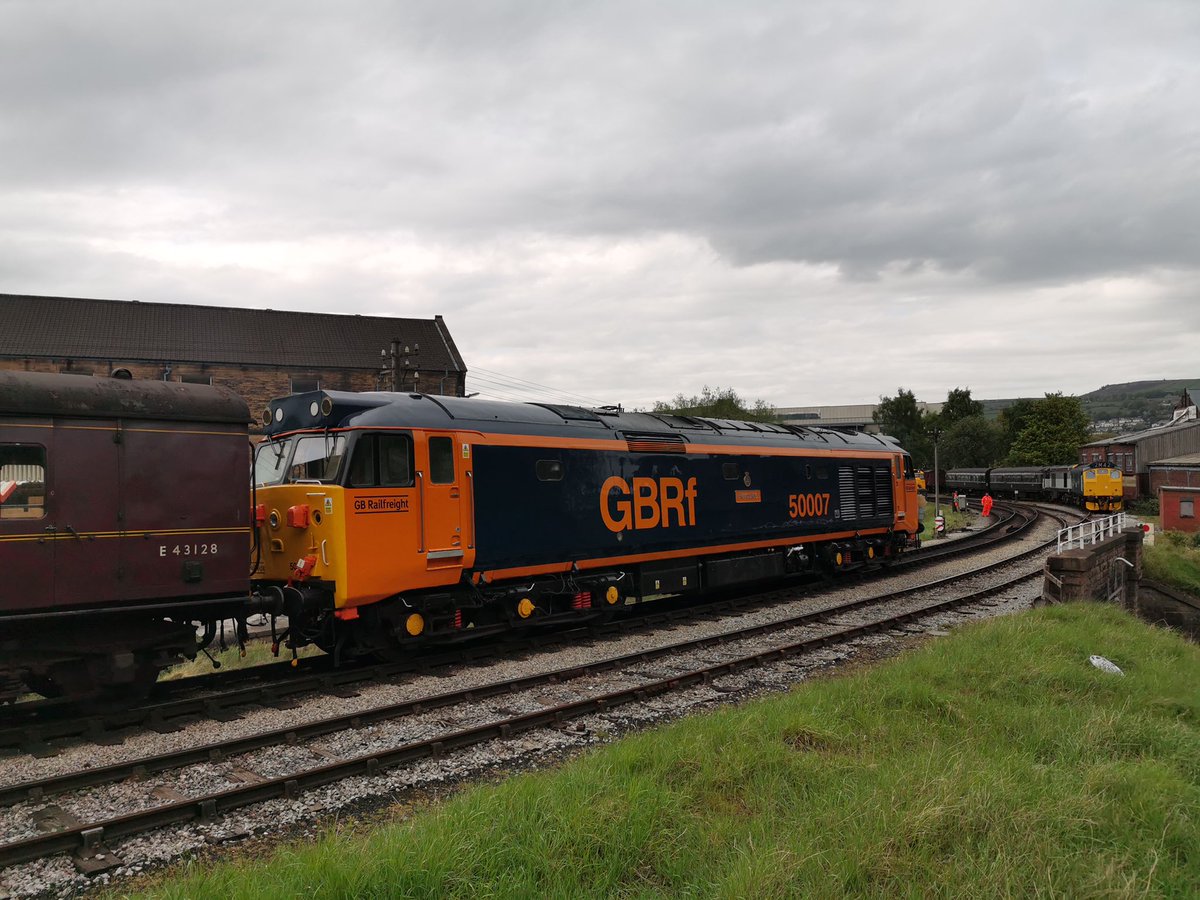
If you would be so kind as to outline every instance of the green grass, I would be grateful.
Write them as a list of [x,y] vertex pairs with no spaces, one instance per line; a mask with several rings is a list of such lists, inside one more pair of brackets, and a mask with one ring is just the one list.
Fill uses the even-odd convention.
[[[581,756],[556,770],[474,788],[409,820],[362,835],[345,828],[311,844],[288,846],[268,858],[232,864],[191,863],[181,879],[157,883],[153,896],[176,897],[788,897],[1197,896],[1200,884],[1200,650],[1171,633],[1150,628],[1113,607],[1081,603],[983,623],[880,666],[803,685],[787,695],[681,721]],[[1086,661],[1095,652],[1122,666],[1127,677],[1104,674]]]
[[1153,546],[1143,546],[1143,564],[1145,577],[1200,595],[1200,534],[1186,534],[1179,532],[1158,532]]

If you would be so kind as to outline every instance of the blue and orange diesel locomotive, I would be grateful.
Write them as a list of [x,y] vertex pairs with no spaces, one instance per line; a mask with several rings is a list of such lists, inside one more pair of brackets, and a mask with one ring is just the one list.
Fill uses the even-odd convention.
[[268,438],[258,447],[254,477],[257,532],[256,588],[288,613],[290,645],[313,642],[332,652],[389,652],[419,639],[444,638],[527,623],[565,621],[654,597],[766,580],[812,569],[837,569],[890,557],[919,541],[916,485],[909,455],[890,438],[822,429],[542,404],[512,403],[412,394],[314,392],[275,400],[265,414]]

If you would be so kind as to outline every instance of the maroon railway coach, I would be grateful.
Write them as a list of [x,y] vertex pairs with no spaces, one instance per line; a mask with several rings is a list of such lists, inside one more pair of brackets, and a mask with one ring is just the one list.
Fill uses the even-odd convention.
[[123,686],[140,689],[152,683],[161,667],[197,654],[197,622],[213,627],[220,617],[244,612],[248,595],[251,539],[248,503],[248,410],[244,401],[227,389],[189,384],[20,372],[0,372],[0,677],[10,685],[19,681],[41,693],[78,695]]

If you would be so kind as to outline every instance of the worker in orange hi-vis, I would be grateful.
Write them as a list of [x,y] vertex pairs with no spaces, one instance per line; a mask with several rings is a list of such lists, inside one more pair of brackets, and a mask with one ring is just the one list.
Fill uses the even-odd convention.
[[981,499],[981,512],[984,517],[989,517],[993,504],[993,498],[986,492]]

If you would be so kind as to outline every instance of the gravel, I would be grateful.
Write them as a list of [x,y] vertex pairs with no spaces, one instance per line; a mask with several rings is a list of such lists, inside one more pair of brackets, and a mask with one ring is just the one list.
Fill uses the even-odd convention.
[[[793,686],[816,672],[862,656],[890,655],[922,636],[945,634],[962,622],[1027,609],[1041,591],[1037,580],[976,605],[922,618],[918,623],[719,678],[705,684],[572,721],[560,729],[540,729],[368,776],[358,777],[226,814],[211,822],[166,828],[125,840],[111,848],[125,864],[88,880],[65,855],[0,870],[0,899],[71,895],[219,846],[265,836],[308,834],[322,825],[325,817],[417,789],[460,784],[497,769],[520,769],[550,761],[639,728]],[[964,593],[974,579],[964,578],[960,584],[863,610],[838,614],[825,622],[636,664],[626,668],[342,732],[297,745],[284,745],[136,780],[0,809],[0,834],[6,842],[37,834],[36,815],[51,804],[84,821],[153,807],[171,798],[192,797],[255,779],[280,777],[336,759],[377,752],[437,735],[646,683],[867,621],[883,611],[915,610],[932,600]],[[101,766],[215,741],[535,672],[544,672],[771,622],[867,596],[898,590],[1003,560],[1054,535],[1054,526],[1040,525],[1035,535],[959,560],[942,561],[922,570],[899,573],[884,585],[840,587],[817,598],[800,596],[790,602],[717,619],[565,646],[520,659],[465,666],[431,676],[414,676],[403,682],[371,685],[352,698],[313,695],[293,710],[255,709],[232,722],[198,721],[170,734],[138,733],[117,746],[79,745],[49,759],[11,758],[0,763],[0,783],[12,783],[93,766]],[[1040,570],[1042,556],[1014,564],[1013,572]]]

